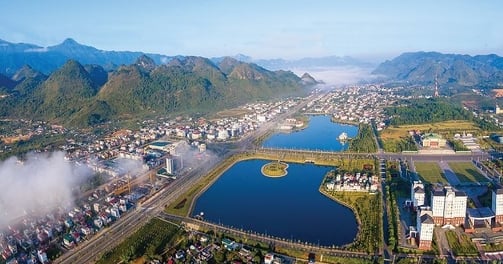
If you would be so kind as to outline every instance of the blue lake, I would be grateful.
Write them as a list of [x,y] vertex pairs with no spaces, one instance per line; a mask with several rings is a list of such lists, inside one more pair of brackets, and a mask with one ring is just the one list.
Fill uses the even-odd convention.
[[205,220],[216,223],[288,239],[298,240],[324,246],[343,245],[353,241],[357,233],[357,223],[353,212],[348,208],[322,195],[318,190],[323,177],[331,168],[309,164],[301,164],[289,163],[288,175],[280,178],[271,178],[263,176],[260,171],[262,166],[271,161],[259,160],[249,160],[237,163],[228,170],[206,191],[197,200],[193,211],[194,215],[204,212]]
[[308,127],[299,131],[288,133],[278,133],[274,134],[263,142],[264,147],[278,148],[303,149],[333,151],[339,151],[347,149],[348,144],[341,144],[338,140],[339,135],[344,132],[351,138],[355,137],[358,132],[357,126],[334,123],[331,121],[329,116],[320,115],[318,116],[310,116],[310,119]]

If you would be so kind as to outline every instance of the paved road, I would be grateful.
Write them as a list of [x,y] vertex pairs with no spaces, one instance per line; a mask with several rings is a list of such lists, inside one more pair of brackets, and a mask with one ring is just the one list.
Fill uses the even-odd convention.
[[223,160],[231,156],[232,154],[240,152],[252,147],[252,143],[258,138],[262,137],[276,125],[276,120],[282,120],[293,114],[306,105],[308,101],[304,100],[289,111],[279,115],[273,120],[264,124],[258,129],[254,133],[250,133],[241,140],[231,145],[233,150],[229,151],[223,149],[220,156],[204,163],[199,164],[185,175],[181,176],[169,186],[161,190],[135,210],[130,211],[122,217],[110,227],[101,231],[89,240],[82,242],[75,248],[66,252],[53,263],[67,263],[84,264],[96,262],[102,254],[116,246],[163,210],[165,206],[176,200],[179,196],[183,194],[202,176],[215,167]]
[[264,243],[265,244],[279,246],[299,250],[303,250],[307,252],[314,251],[326,255],[346,257],[355,257],[367,259],[372,258],[369,254],[362,252],[356,252],[337,249],[310,244],[299,243],[281,238],[259,233],[243,230],[239,230],[234,228],[212,223],[207,222],[192,218],[182,217],[165,213],[161,211],[158,215],[159,218],[169,221],[176,221],[194,224],[211,230],[215,230],[221,233],[226,233],[235,235]]
[[451,186],[455,186],[460,184],[460,181],[457,176],[450,167],[447,162],[443,161],[438,162],[438,163],[441,169],[443,170],[444,174],[444,175]]
[[[282,120],[294,113],[306,105],[308,101],[306,100],[295,107],[286,113],[281,114],[269,122],[264,124],[256,131],[245,136],[242,140],[221,149],[221,156],[208,162],[208,164],[200,164],[186,174],[180,177],[169,186],[161,190],[155,195],[143,203],[142,206],[126,214],[113,225],[97,234],[88,241],[81,242],[77,247],[65,253],[53,263],[93,263],[105,252],[116,246],[140,227],[163,211],[165,205],[168,205],[189,189],[201,176],[206,174],[206,172],[215,167],[224,159],[229,157],[233,154],[248,150],[253,148],[253,142],[258,138],[262,137],[276,125],[276,120]],[[378,152],[380,153],[357,153],[353,155],[375,156],[379,158],[393,160],[410,160],[410,165],[414,161],[428,161],[442,159],[446,161],[469,160],[485,160],[489,156],[485,153],[464,155],[415,155],[387,153]],[[340,256],[345,256],[349,257],[360,256],[361,253],[349,252],[339,252]],[[322,252],[326,251],[328,255],[334,250],[316,248]],[[314,151],[308,151],[307,153],[317,153]],[[353,154],[343,153],[344,156]],[[335,153],[321,153],[330,155]],[[280,239],[277,243],[283,243]],[[228,152],[227,147],[231,148]]]
[[[95,262],[100,255],[116,246],[146,223],[160,211],[164,210],[164,205],[175,200],[189,189],[206,171],[207,166],[200,165],[175,181],[169,186],[161,190],[135,210],[130,211],[110,227],[100,232],[89,240],[82,243],[75,248],[67,252],[57,259],[54,263],[90,263]],[[220,160],[215,159],[209,161],[209,166],[216,166]]]

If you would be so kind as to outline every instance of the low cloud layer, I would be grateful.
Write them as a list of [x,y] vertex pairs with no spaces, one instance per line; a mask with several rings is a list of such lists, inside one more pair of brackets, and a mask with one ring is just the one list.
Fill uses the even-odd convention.
[[306,69],[293,69],[293,72],[299,76],[302,76],[303,73],[307,72],[317,80],[319,81],[323,81],[326,85],[339,87],[341,86],[355,84],[359,83],[363,81],[371,81],[378,76],[371,74],[372,68],[364,68],[352,66],[342,66],[340,67],[314,67]]
[[0,163],[0,181],[1,185],[0,196],[0,229],[2,229],[12,220],[26,214],[41,214],[61,206],[69,206],[73,204],[72,187],[84,177],[88,175],[87,169],[75,167],[70,163],[64,160],[64,153],[59,152],[48,154],[29,154],[25,160],[21,161],[14,157]]

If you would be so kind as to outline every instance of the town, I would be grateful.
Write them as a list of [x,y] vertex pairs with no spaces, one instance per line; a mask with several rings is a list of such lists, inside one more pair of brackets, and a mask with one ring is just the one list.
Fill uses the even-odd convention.
[[[87,241],[118,221],[132,210],[138,210],[144,202],[161,190],[168,188],[198,165],[216,156],[221,156],[228,152],[227,146],[244,138],[267,124],[279,131],[302,129],[305,119],[298,117],[291,117],[279,122],[274,118],[301,105],[300,115],[328,115],[336,122],[355,124],[374,124],[377,131],[387,130],[389,117],[385,113],[384,109],[399,100],[413,97],[398,95],[401,88],[386,88],[374,84],[335,90],[327,93],[316,90],[307,98],[294,98],[275,102],[247,104],[242,107],[220,113],[223,117],[210,118],[182,116],[171,119],[146,120],[137,124],[141,127],[137,130],[105,128],[107,132],[99,138],[94,134],[68,129],[56,124],[31,120],[3,120],[20,128],[2,135],[2,153],[8,154],[16,142],[28,140],[32,137],[65,137],[65,141],[55,149],[39,149],[40,152],[60,150],[66,153],[65,160],[77,166],[88,166],[98,180],[78,192],[75,205],[69,209],[62,205],[56,210],[40,215],[32,215],[28,212],[0,232],[0,250],[4,260],[37,263],[45,263]],[[483,208],[467,209],[467,195],[448,185],[431,187],[431,201],[428,206],[425,197],[427,187],[418,179],[413,182],[410,199],[402,202],[417,219],[404,228],[408,231],[405,246],[422,250],[431,250],[434,226],[454,228],[461,225],[466,233],[478,234],[478,229],[500,231],[502,214],[500,189],[494,191],[491,209]],[[340,172],[327,179],[325,187],[331,191],[383,191],[376,175],[371,173],[372,167],[366,172]],[[419,131],[411,131],[410,135],[419,149],[419,153],[455,153],[441,136],[434,134],[423,134]],[[499,243],[499,235],[475,235],[472,240],[481,243]],[[463,140],[464,145],[472,151],[482,152],[479,145],[470,134],[470,140]],[[134,169],[123,170],[121,165],[124,160],[135,161]],[[274,255],[266,255],[265,263],[282,263],[272,261]],[[499,124],[490,113],[485,115],[489,121]],[[456,134],[456,139],[466,139],[467,135]],[[411,176],[405,171],[401,171],[399,175],[406,175]]]

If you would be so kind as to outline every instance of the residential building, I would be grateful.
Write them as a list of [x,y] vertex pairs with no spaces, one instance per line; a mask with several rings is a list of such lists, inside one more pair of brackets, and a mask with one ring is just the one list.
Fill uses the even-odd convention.
[[424,184],[420,181],[413,181],[413,183],[411,189],[411,197],[412,203],[414,208],[418,208],[420,206],[425,205],[425,195]]
[[166,158],[166,172],[169,174],[174,174],[174,159],[171,155],[170,157]]
[[448,224],[457,226],[464,223],[466,215],[467,201],[467,195],[463,191],[459,191],[450,186],[443,186],[445,187],[435,188],[432,192],[431,202],[432,208],[432,216],[435,224],[438,225],[448,225]]
[[417,215],[417,232],[419,235],[418,241],[419,240],[418,246],[419,244],[419,249],[423,250],[427,250],[431,249],[431,245],[433,237],[433,232],[435,224],[433,219],[431,215],[432,211],[425,210],[421,210]]
[[503,189],[497,189],[492,192],[492,206],[491,208],[493,212],[495,215],[495,221],[499,223],[503,223]]

